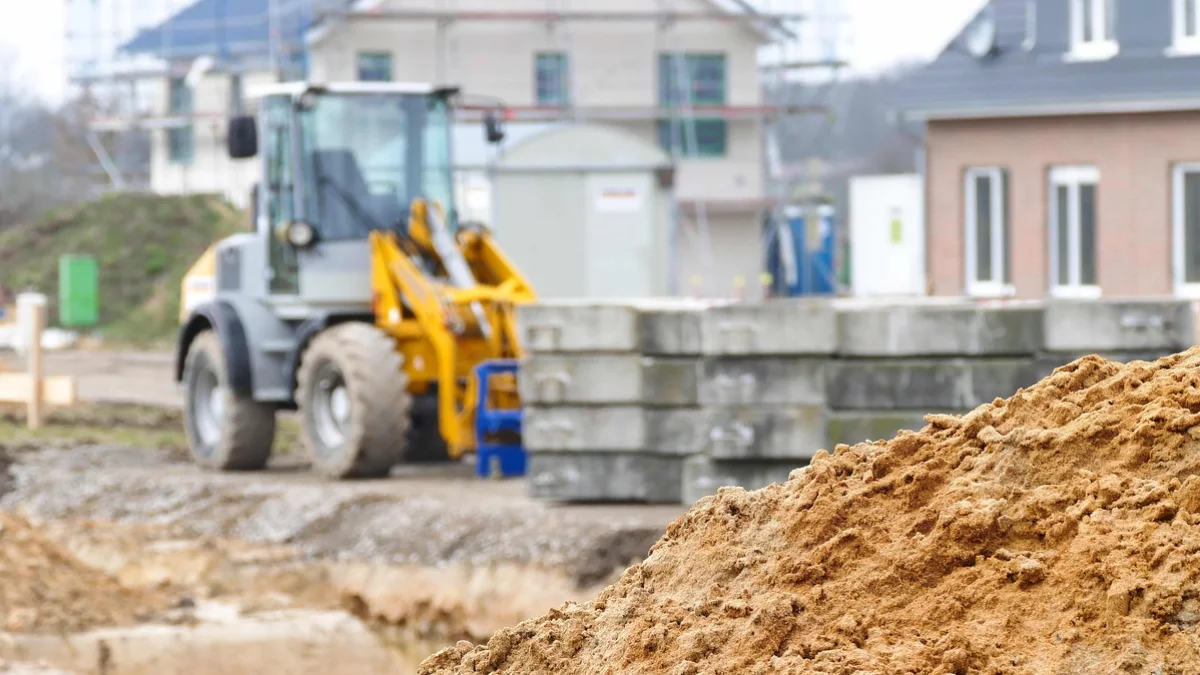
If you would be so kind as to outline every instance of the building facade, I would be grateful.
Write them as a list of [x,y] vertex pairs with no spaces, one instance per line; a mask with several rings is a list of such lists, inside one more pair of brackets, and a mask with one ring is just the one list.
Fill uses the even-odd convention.
[[1191,132],[1200,120],[1200,97],[1195,86],[1200,70],[1200,8],[1195,0],[992,0],[934,62],[915,75],[898,107],[905,120],[926,123],[925,174],[928,277],[933,294],[987,297],[1102,297],[1176,295],[1200,298],[1200,140]]
[[[418,2],[351,3],[350,11],[317,17],[304,32],[308,76],[315,81],[354,80],[420,81],[457,84],[479,108],[465,111],[459,122],[476,128],[456,137],[483,137],[477,126],[481,109],[501,103],[507,109],[512,136],[521,136],[521,127],[576,121],[616,127],[677,157],[674,189],[678,205],[681,248],[681,292],[729,295],[743,282],[755,285],[762,265],[762,223],[767,210],[762,128],[772,112],[763,105],[757,57],[760,46],[779,38],[777,25],[741,19],[719,20],[679,19],[667,26],[649,15],[664,4],[645,0],[577,0],[556,5],[573,19],[547,20],[545,0],[457,0],[451,13],[437,0]],[[276,77],[261,65],[213,71],[188,79],[185,66],[212,46],[201,41],[191,49],[183,40],[176,47],[178,68],[160,83],[161,117],[186,116],[192,123],[160,134],[153,146],[152,187],[162,193],[217,191],[243,204],[256,177],[253,163],[231,161],[222,153],[224,119],[250,84]],[[671,8],[682,16],[737,10],[722,0],[676,0]],[[163,42],[163,35],[148,30],[127,46],[130,50],[149,49]],[[212,15],[204,6],[219,0],[202,0],[184,12]],[[418,20],[422,12],[441,20]],[[469,147],[462,154],[479,155]]]

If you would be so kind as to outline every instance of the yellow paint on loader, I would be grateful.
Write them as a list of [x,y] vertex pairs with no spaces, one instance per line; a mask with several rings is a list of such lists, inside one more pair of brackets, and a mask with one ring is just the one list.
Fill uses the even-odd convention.
[[181,286],[180,319],[181,324],[185,323],[192,310],[198,305],[211,300],[215,293],[215,257],[216,245],[214,244],[201,255],[184,276]]

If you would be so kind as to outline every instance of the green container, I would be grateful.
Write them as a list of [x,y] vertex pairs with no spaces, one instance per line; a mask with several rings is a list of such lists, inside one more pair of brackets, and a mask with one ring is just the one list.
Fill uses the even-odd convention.
[[64,327],[89,327],[97,325],[99,321],[98,265],[95,258],[89,256],[65,255],[59,259],[59,324]]

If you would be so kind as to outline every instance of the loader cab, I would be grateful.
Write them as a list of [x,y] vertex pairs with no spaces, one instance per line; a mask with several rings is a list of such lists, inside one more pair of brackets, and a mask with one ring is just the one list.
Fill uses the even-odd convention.
[[260,100],[258,117],[240,116],[229,121],[228,150],[233,159],[257,158],[262,178],[256,204],[257,234],[266,244],[268,296],[302,298],[307,305],[364,305],[369,302],[368,234],[380,230],[405,231],[411,202],[419,197],[442,205],[449,227],[456,227],[451,140],[451,101],[457,90],[421,84],[355,82],[317,87],[306,83],[274,84],[251,94]]

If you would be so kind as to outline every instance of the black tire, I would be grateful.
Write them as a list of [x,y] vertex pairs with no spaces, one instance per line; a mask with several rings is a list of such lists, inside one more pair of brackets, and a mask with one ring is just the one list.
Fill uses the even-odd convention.
[[[226,365],[218,336],[210,329],[197,336],[190,347],[185,364],[184,377],[184,423],[191,457],[196,464],[207,469],[221,471],[254,471],[264,469],[271,455],[276,431],[275,407],[234,393],[224,386],[228,381]],[[221,396],[221,408],[214,403],[214,396]],[[220,393],[213,394],[214,386]]]
[[[401,355],[397,352],[394,340],[372,325],[353,322],[335,326],[316,336],[302,357],[296,396],[307,454],[315,472],[330,479],[386,477],[392,468],[405,460],[411,403]],[[348,409],[339,412],[334,409],[341,406]]]
[[407,442],[406,462],[412,464],[442,464],[452,462],[448,450],[448,446],[440,432],[437,394],[436,392],[414,398],[410,416],[410,425]]

